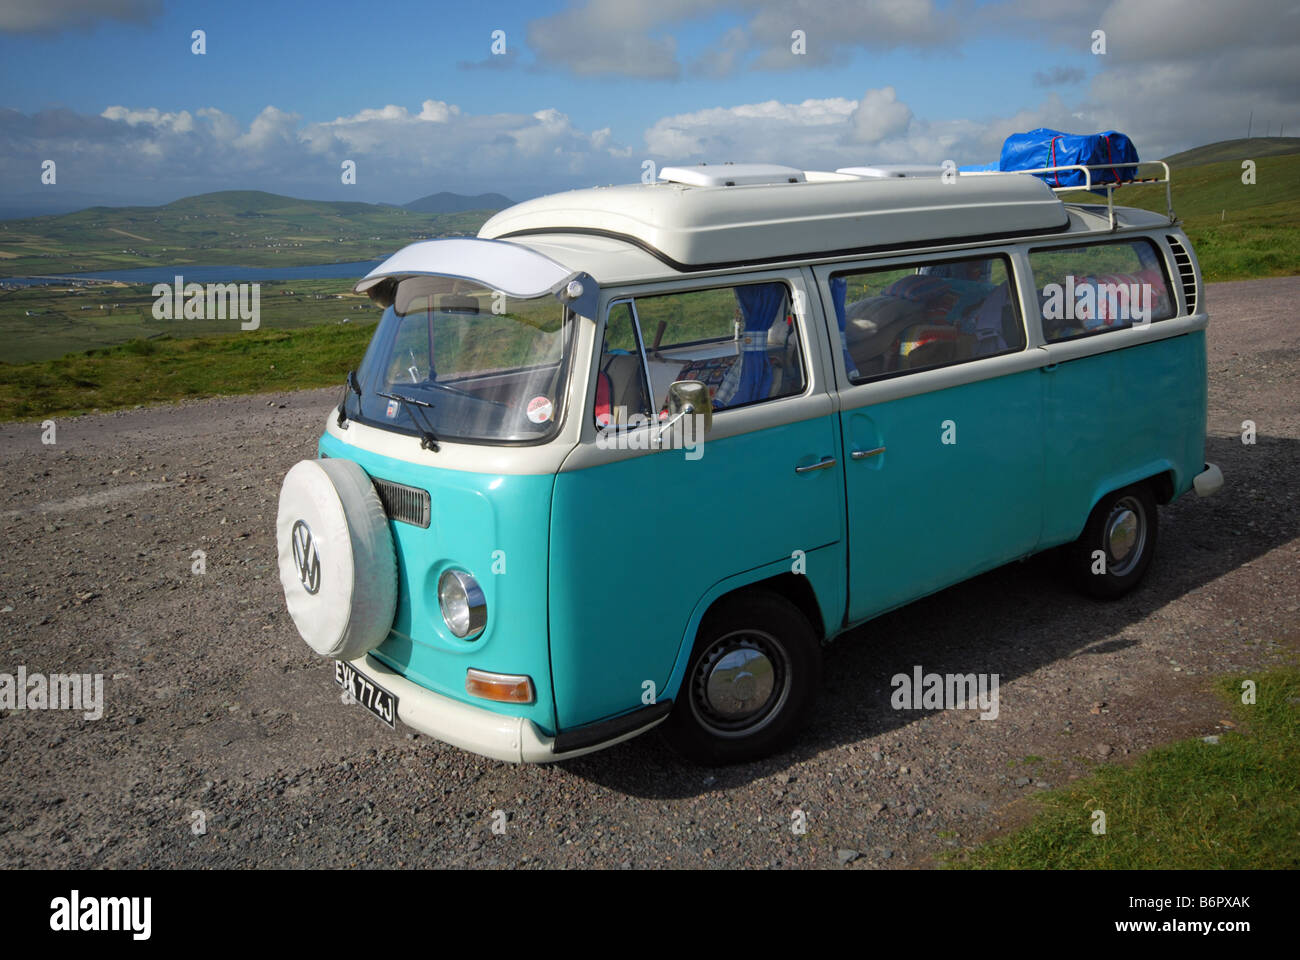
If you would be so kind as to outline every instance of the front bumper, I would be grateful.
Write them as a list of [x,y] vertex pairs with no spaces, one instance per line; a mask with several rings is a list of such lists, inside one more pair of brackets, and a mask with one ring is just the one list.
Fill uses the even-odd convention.
[[413,682],[367,654],[350,662],[356,670],[398,697],[398,719],[415,730],[465,750],[502,761],[536,763],[559,761],[603,749],[643,733],[664,720],[671,706],[671,701],[665,701],[604,723],[551,737],[545,734],[530,719],[503,715],[438,694]]

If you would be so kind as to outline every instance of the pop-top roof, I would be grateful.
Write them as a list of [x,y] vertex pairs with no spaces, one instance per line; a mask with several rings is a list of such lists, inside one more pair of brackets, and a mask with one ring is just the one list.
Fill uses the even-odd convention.
[[1070,222],[1064,205],[1045,183],[1034,177],[954,177],[950,183],[940,178],[862,178],[840,175],[833,179],[807,179],[803,182],[695,186],[674,182],[586,189],[552,195],[520,203],[495,215],[479,231],[480,238],[509,239],[544,234],[590,234],[618,238],[646,249],[661,260],[680,269],[700,269],[914,245],[936,245],[986,238],[1044,234],[1067,230]]

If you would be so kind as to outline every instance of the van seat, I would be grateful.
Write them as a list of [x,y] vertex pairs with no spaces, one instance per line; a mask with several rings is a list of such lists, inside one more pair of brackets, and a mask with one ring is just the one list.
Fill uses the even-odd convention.
[[624,408],[626,417],[638,413],[649,416],[649,401],[645,396],[641,371],[641,359],[639,354],[628,352],[614,354],[605,364],[597,384],[597,423],[603,415],[610,417],[608,422],[613,423],[619,409]]

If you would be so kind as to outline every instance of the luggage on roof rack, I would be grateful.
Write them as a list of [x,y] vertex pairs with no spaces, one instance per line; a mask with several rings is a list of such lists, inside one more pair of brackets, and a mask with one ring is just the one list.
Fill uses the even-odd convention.
[[[1176,222],[1172,203],[1171,176],[1168,164],[1162,161],[1140,161],[1135,147],[1126,135],[1113,131],[1087,135],[1068,134],[1046,128],[1040,128],[1029,132],[1013,134],[1005,140],[999,162],[990,164],[962,166],[958,171],[965,176],[987,176],[1007,174],[1027,174],[1044,181],[1055,193],[1067,193],[1077,190],[1088,190],[1105,197],[1111,229],[1115,228],[1114,191],[1126,183],[1165,185],[1166,191],[1166,210],[1171,223]],[[1140,167],[1160,167],[1163,176],[1146,177],[1139,175]]]
[[[1137,150],[1127,136],[1113,130],[1095,134],[1076,135],[1045,128],[1040,128],[1024,133],[1016,133],[1006,138],[996,169],[1004,172],[1029,171],[1070,166],[1102,166],[1110,168],[1092,181],[1119,183],[1133,180],[1136,168],[1115,165],[1139,163]],[[1085,179],[1081,171],[1055,169],[1050,173],[1034,173],[1054,187],[1085,187]]]

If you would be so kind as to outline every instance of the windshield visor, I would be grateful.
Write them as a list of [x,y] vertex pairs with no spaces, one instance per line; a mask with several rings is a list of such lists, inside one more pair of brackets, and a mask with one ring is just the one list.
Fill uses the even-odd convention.
[[495,444],[542,442],[552,436],[560,419],[567,383],[574,323],[572,312],[551,295],[519,300],[467,280],[445,277],[414,277],[398,283],[394,304],[385,310],[358,373],[362,396],[348,395],[346,414],[366,424],[419,436],[429,430],[438,440]]

